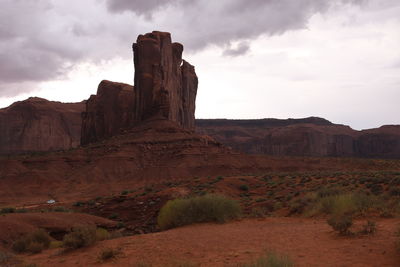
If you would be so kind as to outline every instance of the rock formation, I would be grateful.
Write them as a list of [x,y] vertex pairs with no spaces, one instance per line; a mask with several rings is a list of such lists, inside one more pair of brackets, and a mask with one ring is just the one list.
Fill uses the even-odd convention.
[[195,101],[197,90],[198,80],[193,66],[182,60],[183,45],[176,43],[172,43],[170,33],[154,31],[138,37],[137,42],[133,44],[135,75],[134,81],[135,85],[135,94],[134,117],[135,121],[142,121],[154,117],[167,119],[176,122],[183,128],[190,129],[194,128],[194,121]]
[[84,145],[102,140],[118,134],[123,130],[149,119],[165,119],[175,122],[183,128],[193,130],[195,125],[195,103],[198,81],[194,67],[182,59],[183,46],[178,43],[171,43],[171,37],[169,33],[153,32],[145,35],[140,35],[137,39],[137,43],[133,44],[135,72],[135,87],[123,84],[104,81],[100,83],[97,94],[91,96],[86,105],[86,111],[82,115],[82,123],[81,144]]
[[83,145],[104,139],[120,133],[124,129],[131,127],[133,122],[133,109],[134,93],[133,86],[127,84],[112,82],[104,80],[98,86],[97,94],[90,97],[86,104],[86,111],[82,113],[81,145]]
[[359,157],[382,158],[400,158],[400,126],[385,126],[375,129],[359,131],[354,130],[347,126],[334,124],[326,120],[318,118],[307,118],[305,119],[296,119],[282,120],[274,119],[252,120],[196,120],[196,129],[198,133],[211,136],[223,144],[231,147],[235,150],[251,154],[263,154],[281,156],[318,156],[341,157]]
[[18,153],[23,152],[57,150],[68,149],[79,146],[80,141],[81,115],[85,105],[84,102],[76,103],[67,103],[53,102],[41,98],[33,97],[23,101],[17,102],[6,108],[0,110],[0,154]]

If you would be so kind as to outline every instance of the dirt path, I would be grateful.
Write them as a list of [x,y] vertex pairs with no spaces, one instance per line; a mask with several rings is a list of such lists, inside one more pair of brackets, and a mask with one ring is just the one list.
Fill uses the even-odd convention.
[[[381,219],[377,221],[377,233],[372,236],[367,236],[350,238],[338,237],[323,220],[292,218],[268,218],[260,220],[245,220],[221,225],[207,224],[184,227],[163,232],[104,241],[92,247],[68,253],[61,254],[56,250],[49,250],[41,254],[26,257],[26,262],[34,262],[41,266],[164,266],[178,266],[182,263],[200,264],[200,266],[235,266],[239,263],[247,262],[261,255],[266,250],[273,250],[280,253],[288,254],[298,266],[321,266],[326,267],[335,266],[374,266],[378,267],[387,266],[400,266],[400,253],[395,250],[396,232],[400,219]],[[121,255],[113,261],[99,264],[97,257],[104,247],[121,248]]]

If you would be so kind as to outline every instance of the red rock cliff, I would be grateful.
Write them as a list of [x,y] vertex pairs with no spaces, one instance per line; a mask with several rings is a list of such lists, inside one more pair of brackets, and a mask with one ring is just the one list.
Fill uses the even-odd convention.
[[135,94],[134,117],[135,121],[142,121],[153,117],[164,118],[176,122],[183,128],[190,129],[194,128],[194,121],[195,101],[197,90],[198,80],[193,66],[182,60],[183,45],[176,43],[172,43],[170,33],[153,31],[154,32],[139,36],[133,45],[135,72]]
[[6,108],[0,110],[0,154],[37,151],[43,151],[69,149],[78,146],[80,142],[81,114],[85,106],[84,102],[76,103],[69,103],[53,102],[41,98],[33,97],[23,101],[17,102]]
[[86,144],[104,139],[120,133],[124,129],[128,128],[132,126],[133,118],[133,111],[132,109],[134,97],[133,86],[127,84],[119,83],[103,80],[98,87],[97,94],[90,97],[86,104],[86,111],[82,113],[81,144],[85,145]]

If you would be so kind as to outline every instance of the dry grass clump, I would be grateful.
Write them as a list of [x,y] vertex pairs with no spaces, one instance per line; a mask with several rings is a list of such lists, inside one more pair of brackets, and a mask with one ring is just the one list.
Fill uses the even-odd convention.
[[287,256],[279,255],[275,253],[270,252],[263,256],[262,256],[255,261],[251,263],[239,265],[241,267],[293,267],[294,265],[293,261]]
[[120,254],[121,254],[121,251],[117,249],[109,248],[105,248],[101,250],[98,256],[98,260],[101,262],[104,262],[109,260],[114,259]]
[[15,252],[19,253],[28,252],[35,253],[39,253],[43,250],[49,248],[50,243],[51,239],[47,232],[42,229],[39,229],[39,230],[24,236],[18,239],[13,243],[12,248]]
[[158,216],[158,224],[161,229],[167,229],[195,223],[208,222],[217,222],[222,223],[239,217],[241,213],[241,209],[239,203],[235,200],[226,197],[221,195],[210,194],[206,195],[182,199],[177,199],[169,201],[162,207]]
[[96,241],[96,228],[94,227],[89,227],[85,226],[87,227],[77,227],[73,228],[71,232],[65,235],[63,239],[63,247],[69,249],[76,249],[89,246],[95,243]]

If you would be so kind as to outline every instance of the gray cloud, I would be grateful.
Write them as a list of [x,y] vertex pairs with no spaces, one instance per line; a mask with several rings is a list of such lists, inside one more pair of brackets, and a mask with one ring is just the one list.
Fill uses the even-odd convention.
[[246,42],[242,42],[238,44],[237,47],[233,48],[231,46],[223,51],[223,56],[230,56],[232,57],[244,55],[248,53],[250,49],[250,45]]
[[[118,57],[131,58],[131,43],[138,34],[156,30],[171,31],[175,40],[184,43],[186,51],[194,52],[210,45],[226,47],[233,42],[239,42],[239,47],[226,49],[223,55],[234,56],[244,54],[248,51],[251,40],[262,35],[273,35],[306,27],[310,17],[317,12],[324,12],[334,5],[345,3],[359,4],[361,0],[332,0],[328,1],[314,0],[221,0],[217,1],[201,0],[82,0],[61,1],[41,0],[0,0],[0,97],[12,94],[16,95],[27,90],[17,84],[37,84],[43,81],[62,79],[78,64],[84,62],[96,63]],[[10,93],[11,87],[16,89]]]
[[210,44],[219,45],[225,45],[235,41],[255,38],[264,34],[268,35],[281,34],[289,30],[294,30],[306,27],[309,18],[316,13],[327,11],[330,7],[343,4],[360,4],[365,0],[331,0],[327,1],[315,0],[243,0],[221,0],[217,1],[201,0],[155,0],[151,1],[127,0],[107,0],[107,6],[111,12],[131,11],[137,14],[145,15],[152,18],[153,25],[161,25],[167,29],[175,29],[175,35],[185,43],[187,49],[192,50],[201,49]]

